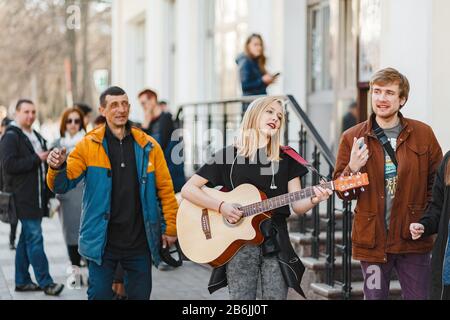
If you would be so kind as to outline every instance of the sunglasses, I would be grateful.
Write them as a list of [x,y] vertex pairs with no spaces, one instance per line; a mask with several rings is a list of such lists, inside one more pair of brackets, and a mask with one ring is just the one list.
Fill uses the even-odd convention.
[[73,123],[79,125],[81,123],[81,119],[70,119],[70,118],[66,120],[66,124],[70,124]]

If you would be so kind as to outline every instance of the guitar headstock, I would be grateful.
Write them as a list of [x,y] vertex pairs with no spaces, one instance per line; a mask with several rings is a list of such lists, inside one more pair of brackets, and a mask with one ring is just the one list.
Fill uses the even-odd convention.
[[343,192],[354,189],[361,188],[363,192],[364,191],[363,187],[369,185],[369,181],[367,173],[360,173],[348,176],[343,176],[333,181],[334,185],[334,189],[338,191]]

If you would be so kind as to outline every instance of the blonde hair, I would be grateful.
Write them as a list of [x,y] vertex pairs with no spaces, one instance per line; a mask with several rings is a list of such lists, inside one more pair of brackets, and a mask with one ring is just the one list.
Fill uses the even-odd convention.
[[[238,135],[235,141],[235,146],[238,152],[238,155],[254,160],[259,148],[260,134],[260,130],[259,125],[262,114],[266,108],[275,102],[279,103],[284,109],[284,101],[277,97],[263,97],[257,99],[251,103],[244,115],[239,131]],[[267,145],[267,156],[270,161],[280,161],[280,153],[281,133],[285,124],[285,115],[283,111],[279,129],[274,135],[269,137],[269,141]]]

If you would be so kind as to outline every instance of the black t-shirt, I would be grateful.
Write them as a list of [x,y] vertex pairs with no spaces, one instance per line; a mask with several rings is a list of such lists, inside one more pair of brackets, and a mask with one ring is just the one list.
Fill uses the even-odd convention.
[[[208,180],[207,187],[223,186],[229,192],[241,184],[252,184],[267,195],[270,198],[288,193],[288,182],[297,177],[302,177],[308,172],[306,168],[293,159],[288,155],[280,152],[281,161],[273,163],[274,173],[274,183],[278,189],[271,189],[272,177],[271,163],[267,158],[265,152],[260,151],[254,162],[239,155],[236,159],[237,149],[233,146],[229,146],[219,151],[209,159],[207,163],[198,170],[197,174],[202,177]],[[289,205],[273,210],[275,215],[281,215],[287,217],[290,215]],[[230,173],[234,161],[233,171],[230,178]]]
[[121,141],[115,137],[107,125],[106,132],[106,136],[108,148],[108,155],[111,163],[112,171],[112,179],[111,214],[108,227],[107,244],[107,250],[111,251],[118,254],[139,254],[148,250],[147,242],[145,232],[137,171],[134,147],[134,140],[128,125],[126,136]]

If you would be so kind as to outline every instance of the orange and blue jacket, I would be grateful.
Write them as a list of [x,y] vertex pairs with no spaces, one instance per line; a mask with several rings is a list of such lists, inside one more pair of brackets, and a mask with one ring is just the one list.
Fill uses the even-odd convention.
[[[67,160],[60,170],[49,169],[47,176],[47,182],[50,189],[57,194],[63,194],[74,188],[84,179],[84,188],[82,204],[82,212],[80,226],[79,251],[82,256],[100,265],[106,244],[108,225],[111,209],[112,180],[111,167],[105,135],[105,125],[88,133],[68,156]],[[162,150],[157,141],[139,129],[132,127],[131,132],[134,139],[134,146],[143,216],[146,235],[154,265],[158,265],[160,261],[159,251],[162,234],[176,237],[176,215],[178,206],[173,189],[173,185]]]

